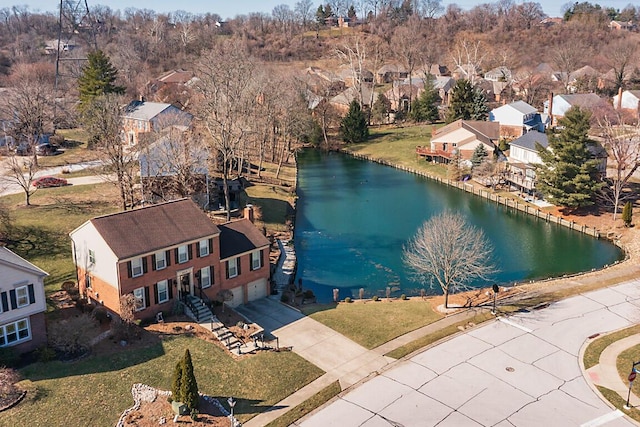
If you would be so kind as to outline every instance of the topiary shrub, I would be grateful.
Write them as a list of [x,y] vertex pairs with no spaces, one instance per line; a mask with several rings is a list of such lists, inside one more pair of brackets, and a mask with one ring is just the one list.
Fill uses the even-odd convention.
[[351,303],[352,301],[350,297],[346,297],[344,301],[346,303]]

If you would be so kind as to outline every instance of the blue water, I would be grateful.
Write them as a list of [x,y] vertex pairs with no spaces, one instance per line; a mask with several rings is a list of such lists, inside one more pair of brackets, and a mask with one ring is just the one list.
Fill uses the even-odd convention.
[[344,154],[305,150],[298,155],[298,197],[294,239],[298,263],[297,278],[302,278],[304,289],[312,289],[321,302],[331,301],[333,288],[340,288],[340,297],[357,296],[360,288],[365,288],[366,295],[384,295],[387,286],[394,290],[394,294],[418,295],[423,287],[431,294],[441,293],[440,288],[414,281],[402,261],[403,246],[415,233],[421,224],[433,215],[446,210],[462,214],[470,224],[482,229],[494,248],[494,262],[500,270],[490,282],[476,282],[473,286],[489,286],[493,283],[508,285],[519,282],[591,270],[614,262],[623,258],[622,250],[611,244],[487,201],[475,196],[393,168],[355,159]]

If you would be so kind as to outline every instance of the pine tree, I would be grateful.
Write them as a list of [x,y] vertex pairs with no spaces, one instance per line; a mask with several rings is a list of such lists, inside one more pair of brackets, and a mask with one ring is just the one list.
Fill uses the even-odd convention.
[[438,93],[434,86],[432,76],[428,76],[425,80],[424,90],[419,97],[413,103],[409,116],[413,120],[417,122],[429,122],[433,123],[439,119],[439,114],[437,104],[440,100]]
[[446,119],[447,123],[450,123],[459,119],[470,120],[474,114],[474,109],[479,98],[469,80],[463,79],[459,79],[456,83],[451,92],[451,97]]
[[572,107],[558,123],[563,129],[558,133],[549,137],[549,150],[537,144],[537,150],[543,162],[536,170],[539,190],[553,200],[554,203],[564,206],[576,208],[594,205],[596,194],[603,185],[599,180],[598,160],[594,158],[588,147],[594,143],[588,137],[590,113],[577,107]]
[[485,96],[483,92],[478,87],[473,90],[472,100],[472,104],[471,113],[469,118],[472,120],[486,120],[488,117],[489,110],[487,106],[487,101]]
[[380,94],[376,99],[373,104],[372,111],[372,117],[375,122],[380,123],[386,123],[391,108],[391,104],[388,98],[384,94]]
[[369,136],[369,132],[365,115],[362,111],[359,103],[355,100],[352,100],[348,113],[342,120],[340,127],[340,133],[344,142],[351,143],[357,143],[366,141]]
[[632,224],[632,217],[633,213],[632,204],[630,201],[627,201],[624,206],[623,208],[622,215],[622,219],[624,223],[625,227],[630,227]]
[[173,378],[171,388],[172,393],[172,397],[174,401],[182,402],[182,396],[181,391],[182,383],[183,361],[184,360],[180,360],[175,366]]
[[182,402],[188,407],[190,411],[197,409],[199,401],[198,387],[194,373],[192,361],[190,353],[188,349],[186,349],[184,357],[182,361],[182,368],[181,393]]
[[111,63],[108,57],[100,49],[87,54],[87,63],[78,79],[78,86],[80,102],[81,107],[87,105],[90,101],[99,96],[112,93],[117,94],[124,94],[125,88],[115,84],[117,77],[117,70]]
[[483,144],[481,144],[477,146],[472,155],[471,160],[472,165],[474,168],[481,165],[482,163],[488,155],[488,153],[486,149]]

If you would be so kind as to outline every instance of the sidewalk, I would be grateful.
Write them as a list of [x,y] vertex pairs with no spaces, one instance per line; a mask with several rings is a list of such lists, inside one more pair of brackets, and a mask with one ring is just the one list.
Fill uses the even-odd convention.
[[[617,368],[617,358],[623,351],[640,344],[640,335],[634,335],[615,342],[610,345],[601,353],[598,364],[586,370],[586,378],[594,385],[605,387],[619,394],[622,399],[626,401],[629,389],[629,383],[620,378]],[[640,407],[640,398],[632,393],[629,400],[631,407]]]

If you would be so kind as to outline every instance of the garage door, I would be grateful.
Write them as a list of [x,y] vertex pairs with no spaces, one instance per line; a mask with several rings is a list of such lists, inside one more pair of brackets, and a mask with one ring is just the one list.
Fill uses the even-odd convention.
[[267,279],[263,278],[252,282],[247,285],[248,291],[248,301],[253,301],[257,299],[262,298],[267,296]]
[[231,290],[232,294],[233,292],[233,298],[229,301],[226,304],[232,307],[236,307],[244,303],[244,298],[242,286],[240,286]]

